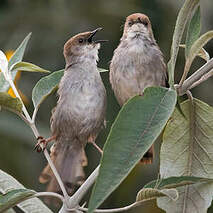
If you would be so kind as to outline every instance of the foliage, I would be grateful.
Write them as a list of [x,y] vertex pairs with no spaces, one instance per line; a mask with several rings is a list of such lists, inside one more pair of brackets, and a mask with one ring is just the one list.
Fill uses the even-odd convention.
[[[60,213],[67,212],[66,207],[76,212],[86,211],[93,212],[115,190],[131,171],[163,131],[163,140],[160,155],[160,178],[145,185],[137,194],[136,201],[130,208],[152,199],[157,199],[158,206],[167,212],[180,212],[189,213],[194,211],[201,212],[206,212],[211,203],[213,195],[212,174],[213,147],[211,142],[213,137],[212,131],[213,127],[213,108],[200,100],[194,98],[190,95],[189,88],[182,88],[185,82],[191,66],[196,56],[200,56],[206,60],[205,68],[212,62],[209,58],[209,54],[205,51],[204,46],[213,36],[213,31],[207,32],[200,36],[201,25],[199,0],[186,0],[178,15],[173,36],[170,59],[167,66],[168,70],[170,88],[153,87],[145,89],[143,96],[135,96],[126,103],[119,112],[112,126],[104,146],[103,155],[100,162],[100,168],[96,169],[72,197],[68,196],[46,149],[44,154],[61,188],[63,195],[48,193],[44,195],[59,197],[63,203]],[[27,123],[37,138],[39,135],[35,122],[38,109],[45,99],[56,90],[65,70],[56,71],[40,79],[35,86],[32,92],[32,99],[34,107],[34,112],[31,118],[14,84],[14,79],[17,71],[37,72],[48,73],[49,71],[31,63],[22,61],[26,47],[31,35],[30,33],[22,42],[8,62],[4,53],[0,50],[0,106],[17,114]],[[12,177],[0,170],[0,191],[4,194],[0,196],[0,211],[8,210],[14,212],[11,208],[16,205],[25,212],[52,212],[37,198],[31,198],[40,194],[25,188]],[[181,80],[178,85],[174,85],[175,66],[183,34],[187,23],[188,25],[185,44],[181,45],[185,50],[186,62]],[[97,180],[91,193],[88,209],[79,206],[80,201],[97,177]],[[181,92],[188,95],[188,100],[182,103],[178,103],[178,109],[174,109],[181,89],[185,90]],[[6,93],[11,86],[16,96],[14,99]],[[109,71],[99,67],[99,73]],[[206,74],[212,71],[211,65],[209,71],[207,68]],[[125,207],[116,211],[127,210]],[[192,75],[200,74],[199,70]],[[115,212],[112,208],[109,212]]]
[[122,108],[115,121],[108,136],[104,149],[104,154],[101,161],[101,166],[98,179],[97,180],[93,191],[89,205],[91,207],[90,212],[103,202],[106,197],[115,189],[134,167],[154,142],[161,132],[174,109],[176,102],[176,93],[174,90],[163,88],[153,87],[145,89],[144,96],[137,96],[128,101]]

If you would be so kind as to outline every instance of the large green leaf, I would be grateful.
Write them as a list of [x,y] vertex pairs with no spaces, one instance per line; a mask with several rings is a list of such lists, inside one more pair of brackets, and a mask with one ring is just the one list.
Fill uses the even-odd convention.
[[187,59],[185,65],[184,70],[185,76],[186,78],[186,74],[189,72],[191,65],[195,58],[200,52],[200,51],[206,43],[212,39],[213,39],[213,30],[211,31],[210,31],[204,34],[198,39],[194,42],[191,48]]
[[[13,55],[9,61],[8,68],[9,71],[11,67],[11,66],[16,63],[22,61],[27,44],[31,36],[31,33],[29,33],[22,42],[19,47],[18,47]],[[8,91],[8,90],[10,87],[9,83],[6,81],[2,73],[0,73],[0,92],[4,92]],[[12,73],[12,78],[14,79],[16,75],[17,71]]]
[[34,72],[49,73],[51,72],[49,71],[44,69],[34,64],[27,62],[18,62],[16,63],[12,66],[10,71],[14,71],[12,72],[20,70],[21,71]]
[[18,99],[20,98],[15,98],[11,97],[8,93],[4,92],[0,92],[0,106],[9,110],[13,111],[17,113],[22,113],[22,104],[20,100]]
[[12,190],[2,195],[0,195],[0,212],[6,211],[7,210],[13,207],[19,203],[25,200],[35,194],[35,192],[31,190],[25,189],[14,189],[16,190]]
[[171,89],[156,87],[152,87],[145,89],[143,96],[137,96],[128,101],[122,108],[112,126],[105,145],[104,148],[104,153],[101,161],[100,172],[93,190],[89,204],[89,212],[93,212],[106,198],[122,181],[129,173],[154,142],[161,132],[174,109],[176,102],[176,92]]
[[[43,203],[40,199],[36,198],[31,198],[29,199],[24,201],[16,205],[24,212],[29,213],[52,213],[52,211],[45,205]],[[21,184],[14,178],[8,174],[1,170],[0,171],[0,192],[4,194],[8,192],[9,191],[16,189],[20,190],[21,189],[25,189],[23,185]]]
[[35,108],[38,108],[43,101],[56,89],[57,89],[59,83],[62,76],[63,76],[64,72],[64,70],[59,70],[61,71],[56,71],[47,76],[44,77],[39,80],[33,89],[32,93],[32,97],[33,103]]
[[201,28],[200,15],[200,7],[198,7],[195,12],[190,22],[187,32],[186,40],[185,44],[186,42],[185,57],[187,58],[189,54],[191,47],[195,41],[199,38]]
[[11,57],[9,61],[8,68],[10,71],[11,66],[16,63],[19,62],[21,62],[23,58],[27,44],[30,38],[32,33],[29,33],[22,42],[16,50],[12,57]]
[[[213,108],[206,104],[194,98],[193,104],[188,100],[180,104],[186,118],[183,118],[176,109],[166,127],[164,133],[160,156],[160,173],[162,178],[173,176],[195,176],[203,178],[213,178],[213,144],[212,146],[213,138]],[[184,186],[178,188],[179,194],[180,196],[177,202],[171,202],[165,198],[160,198],[158,201],[158,206],[163,209],[168,213],[177,213],[181,212],[185,213],[198,212],[206,212],[211,203],[213,194],[213,182],[208,182]]]
[[166,196],[173,201],[176,201],[178,198],[178,191],[175,189],[161,189],[161,190],[153,188],[145,188],[141,189],[138,193],[136,198],[136,202],[143,201],[145,201],[158,198],[158,197],[162,197]]
[[199,0],[186,0],[178,15],[176,22],[175,28],[173,36],[172,44],[171,49],[171,55],[168,65],[169,83],[169,84],[172,89],[174,86],[174,73],[176,61],[179,49],[179,46],[181,42],[182,37],[186,24],[194,10],[195,7],[199,4]]
[[[203,48],[201,48],[197,55],[198,56],[203,59],[207,62],[210,60],[210,57],[208,52]],[[185,48],[187,46],[183,44],[180,45],[181,48]]]

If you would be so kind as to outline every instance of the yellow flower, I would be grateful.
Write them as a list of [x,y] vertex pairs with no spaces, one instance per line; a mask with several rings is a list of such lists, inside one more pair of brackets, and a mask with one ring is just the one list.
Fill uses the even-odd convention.
[[[26,96],[18,89],[18,91],[22,99],[25,104],[28,104],[29,102]],[[12,56],[14,53],[14,51],[13,50],[9,50],[5,52],[5,54],[7,58],[8,62],[9,60]],[[14,82],[14,83],[17,88],[17,83],[21,76],[21,72],[19,71],[18,71],[15,77]],[[13,88],[9,88],[8,93],[10,96],[15,97],[16,97],[12,89]]]

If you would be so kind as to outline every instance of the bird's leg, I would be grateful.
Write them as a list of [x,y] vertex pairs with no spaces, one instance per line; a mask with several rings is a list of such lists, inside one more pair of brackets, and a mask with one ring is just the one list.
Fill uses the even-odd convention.
[[38,141],[34,148],[35,151],[36,149],[38,153],[39,152],[43,151],[46,147],[48,143],[56,139],[56,136],[52,136],[46,139],[44,137],[40,136],[39,137],[38,135],[37,140]]
[[95,143],[96,135],[90,135],[88,139],[88,142],[92,144],[102,155],[103,153],[103,152],[101,148]]

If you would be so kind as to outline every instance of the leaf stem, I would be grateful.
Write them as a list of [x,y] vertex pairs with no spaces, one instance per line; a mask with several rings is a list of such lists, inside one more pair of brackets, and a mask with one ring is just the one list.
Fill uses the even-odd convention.
[[99,169],[100,165],[99,165],[86,180],[75,193],[72,197],[69,198],[69,208],[72,208],[78,205],[81,200],[86,193],[95,181],[98,175],[99,171]]
[[8,79],[8,81],[13,91],[17,98],[18,97],[22,103],[22,110],[26,118],[29,122],[31,122],[31,118],[22,100],[18,92],[12,79]]
[[205,74],[197,81],[191,85],[189,89],[191,89],[197,86],[208,79],[213,76],[213,68],[212,70]]
[[[183,82],[182,86],[180,85],[176,86],[180,88],[177,89],[178,95],[180,95],[180,96],[185,94],[187,90],[188,90],[194,87],[194,86],[192,87],[193,84],[196,86],[203,82],[205,80],[206,80],[212,75],[208,75],[208,78],[203,79],[203,81],[198,81],[203,77],[201,76],[203,76],[208,73],[212,71],[210,70],[213,70],[213,58],[206,63],[194,73],[188,78]],[[196,84],[193,83],[197,82]]]
[[63,202],[64,202],[64,197],[61,195],[57,193],[51,192],[39,192],[34,195],[32,196],[35,197],[39,197],[48,196],[57,198]]
[[[144,201],[136,202],[125,207],[118,208],[112,209],[98,209],[94,210],[94,212],[99,213],[108,213],[121,212],[129,210],[138,206],[142,204],[145,200]],[[79,210],[87,212],[88,210],[87,208],[79,207]]]
[[35,123],[35,119],[38,111],[38,109],[39,108],[35,107],[32,117],[32,122]]

